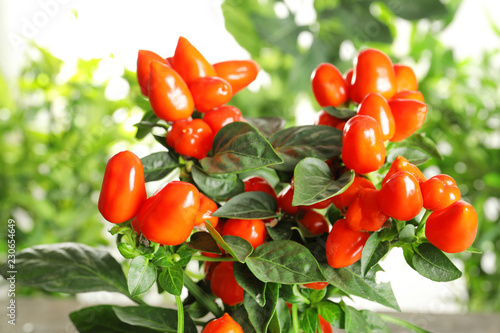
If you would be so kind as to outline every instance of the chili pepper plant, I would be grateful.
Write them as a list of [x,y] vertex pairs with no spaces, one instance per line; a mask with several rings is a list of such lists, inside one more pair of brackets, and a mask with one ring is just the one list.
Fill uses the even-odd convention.
[[[137,140],[152,135],[165,149],[140,158],[130,151],[122,151],[111,158],[106,167],[98,207],[108,226],[123,259],[120,263],[106,251],[75,243],[34,246],[17,254],[18,283],[54,292],[77,293],[93,291],[121,292],[137,304],[129,306],[101,305],[84,308],[69,315],[79,332],[294,332],[331,332],[335,327],[350,332],[388,332],[387,323],[395,323],[415,332],[425,331],[395,317],[356,308],[345,303],[346,298],[357,296],[399,311],[399,305],[389,282],[376,281],[377,274],[383,270],[379,263],[394,248],[401,248],[408,265],[424,277],[440,282],[458,279],[462,274],[445,253],[480,252],[472,247],[478,222],[474,207],[462,200],[459,188],[450,175],[436,175],[428,180],[417,166],[431,158],[442,158],[431,139],[417,132],[424,122],[428,110],[411,66],[393,63],[387,55],[376,49],[362,49],[354,60],[352,69],[343,74],[332,64],[320,63],[311,76],[312,91],[321,109],[313,125],[286,127],[282,118],[247,118],[244,111],[230,105],[231,98],[257,78],[260,66],[252,60],[230,60],[212,64],[185,38],[181,37],[171,58],[144,50],[138,51],[137,76],[142,93],[151,106],[137,125]],[[170,294],[175,301],[176,307],[149,306],[142,296],[147,293]],[[159,180],[164,185],[148,196],[145,183]],[[5,277],[9,269],[6,262],[0,269]]]

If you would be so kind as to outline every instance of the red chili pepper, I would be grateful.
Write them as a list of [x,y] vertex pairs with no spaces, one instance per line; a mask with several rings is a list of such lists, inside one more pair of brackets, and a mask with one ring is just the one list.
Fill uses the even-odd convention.
[[213,66],[217,74],[217,76],[227,81],[231,85],[232,89],[232,94],[233,96],[238,92],[246,87],[255,80],[260,70],[260,66],[256,62],[252,60],[232,60],[216,63]]

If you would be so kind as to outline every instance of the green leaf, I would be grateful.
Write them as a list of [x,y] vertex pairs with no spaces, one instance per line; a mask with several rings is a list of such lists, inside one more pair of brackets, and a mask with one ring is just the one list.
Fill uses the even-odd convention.
[[251,256],[247,258],[247,264],[249,268],[258,279],[264,282],[272,282],[288,284],[307,283],[325,281],[325,279],[320,271],[316,260],[306,247],[296,242],[287,240],[275,241],[265,243],[257,248]]
[[307,308],[306,310],[302,312],[299,319],[300,319],[300,326],[304,331],[306,333],[316,333],[319,325],[319,320],[317,310],[314,308]]
[[415,242],[417,238],[415,235],[415,226],[411,225],[412,224],[408,224],[400,231],[399,236],[399,240],[405,243],[411,243]]
[[233,122],[223,127],[216,135],[213,142],[212,151],[212,156],[204,158],[200,161],[203,168],[208,174],[235,173],[256,169],[267,166],[282,163],[283,161],[270,144],[254,127],[247,123],[241,122]]
[[267,138],[271,136],[275,133],[283,129],[286,123],[285,119],[277,117],[245,117],[245,120],[252,125],[263,135]]
[[192,318],[201,318],[205,316],[209,313],[208,309],[206,309],[203,305],[196,301],[195,301],[188,306],[186,310]]
[[266,298],[266,302],[264,306],[260,306],[252,296],[247,293],[244,294],[244,302],[243,304],[248,313],[248,317],[254,328],[257,333],[265,333],[276,310],[276,307],[279,296],[279,285],[274,283],[268,283],[265,288]]
[[267,180],[268,182],[273,188],[277,186],[280,182],[280,178],[276,170],[269,167],[265,167],[263,168],[262,168],[245,172],[239,173],[238,176],[241,180],[245,180],[247,178],[251,176],[258,176],[263,178]]
[[203,193],[217,201],[223,201],[243,192],[245,187],[243,181],[236,176],[238,175],[232,174],[209,175],[196,166],[193,166],[191,170],[191,174],[196,185]]
[[240,306],[236,308],[236,310],[231,313],[232,318],[240,325],[245,333],[256,333],[256,331],[249,319],[249,316],[247,311],[244,306]]
[[281,164],[272,166],[277,170],[292,171],[301,160],[307,157],[314,157],[324,161],[339,155],[341,151],[342,143],[342,132],[335,128],[329,126],[317,125],[307,125],[288,128],[280,131],[271,136],[269,140],[276,151],[284,162]]
[[265,305],[266,301],[265,294],[266,284],[255,277],[245,264],[237,263],[233,263],[234,274],[235,278],[239,285],[251,296],[255,299],[255,300],[261,307]]
[[274,227],[266,226],[266,230],[267,230],[269,236],[274,240],[288,240],[291,238],[292,234],[292,224],[289,220],[285,219],[281,219]]
[[426,18],[440,18],[445,17],[448,13],[446,6],[442,2],[433,0],[426,0],[414,1],[410,2],[402,0],[382,0],[391,10],[397,16],[407,20],[416,20]]
[[[16,270],[23,273],[16,275],[16,281],[19,285],[35,287],[51,292],[80,293],[94,291],[102,291],[119,292],[127,295],[127,283],[120,264],[106,251],[100,250],[80,243],[61,243],[48,245],[39,245],[16,252]],[[0,274],[7,278],[9,270],[6,262],[0,268]]]
[[332,225],[337,221],[342,218],[340,210],[332,204],[328,209],[326,215],[327,218]]
[[410,163],[417,165],[422,164],[431,159],[431,156],[424,152],[418,149],[403,147],[398,147],[387,150],[387,163],[392,163],[398,156],[402,156],[406,158]]
[[175,160],[172,157],[168,152],[156,152],[142,158],[141,159],[144,170],[145,182],[155,181],[163,178],[178,167],[179,167],[179,163]]
[[217,245],[217,243],[212,236],[207,232],[201,231],[195,233],[191,235],[190,242],[187,243],[187,246],[191,248],[199,251],[212,253],[221,254],[220,248]]
[[264,219],[278,216],[276,212],[278,208],[276,201],[270,194],[259,191],[253,191],[251,192],[247,192],[241,193],[233,197],[213,213],[212,216],[228,218],[247,219]]
[[163,289],[169,293],[176,296],[180,296],[184,285],[184,272],[181,266],[171,266],[163,269],[158,277],[158,282]]
[[322,271],[328,282],[342,290],[343,292],[364,298],[394,309],[400,312],[400,309],[392,290],[390,283],[377,283],[375,279],[376,272],[384,270],[379,265],[375,265],[366,275],[365,278],[361,277],[361,270],[359,262],[344,268],[334,269],[325,262],[319,264]]
[[330,169],[326,163],[316,158],[306,158],[297,164],[294,174],[294,194],[292,203],[294,206],[303,205],[310,205],[324,200],[340,194],[346,190],[354,180],[354,171],[344,173],[339,179],[334,180]]
[[130,268],[128,272],[128,276],[127,281],[128,285],[128,289],[131,296],[135,296],[144,293],[150,289],[153,285],[156,280],[156,268],[146,257],[142,256],[138,256],[132,260],[130,264]]
[[150,133],[152,129],[157,123],[160,120],[151,109],[144,113],[143,117],[140,122],[135,124],[134,126],[137,127],[136,138],[136,139],[140,140],[144,138],[146,135]]
[[388,333],[390,332],[386,324],[379,315],[371,311],[367,310],[363,310],[359,311],[349,306],[345,306],[345,327],[346,333]]
[[364,246],[362,251],[361,262],[361,275],[363,278],[366,274],[374,266],[389,252],[390,248],[390,243],[381,241],[378,232],[374,232],[368,239]]
[[[408,153],[416,149],[430,156],[438,159],[443,161],[443,158],[439,152],[437,148],[435,143],[428,137],[421,133],[415,133],[406,139],[402,141],[394,143],[390,143],[387,147],[389,154],[387,154],[393,158],[397,157],[389,152],[397,148],[410,148],[413,150],[407,150]],[[415,159],[411,155],[407,156],[411,159]],[[390,162],[392,161],[388,160]]]
[[346,120],[356,115],[358,111],[345,108],[338,108],[331,106],[327,107],[323,107],[323,110],[332,116],[339,119]]
[[279,298],[277,303],[276,310],[269,326],[269,332],[278,333],[289,333],[292,326],[292,322],[289,309],[286,303],[283,299]]
[[345,328],[345,315],[342,309],[339,304],[332,302],[328,300],[323,301],[316,304],[318,310],[318,314],[322,316],[326,321],[330,323],[335,327],[341,329]]
[[423,276],[428,278],[431,280],[439,282],[443,282],[455,280],[461,277],[462,273],[443,252],[430,243],[424,243],[414,247],[414,254],[412,258],[412,267]]
[[124,258],[128,259],[132,259],[139,255],[140,255],[140,253],[135,247],[131,245],[126,243],[120,242],[117,246],[118,249],[120,253]]
[[482,253],[484,252],[479,249],[475,248],[471,246],[472,247],[467,248],[464,252],[466,252],[476,254],[484,254]]
[[[214,238],[218,245],[234,258],[242,263],[246,261],[247,256],[251,253],[253,249],[251,244],[245,240],[239,237],[235,236],[226,236],[222,237],[212,225],[208,221],[205,225],[210,234]],[[226,239],[230,243],[235,246],[234,250],[226,241]]]
[[[169,309],[144,305],[139,306],[131,306],[123,307],[113,306],[112,308],[118,318],[124,322],[131,325],[149,328],[157,331],[177,333],[177,310]],[[184,333],[196,333],[197,331],[196,327],[189,316],[184,315]]]
[[[72,322],[80,333],[93,333],[97,332],[116,333],[128,333],[132,332],[143,333],[155,333],[159,331],[148,328],[131,325],[120,320],[115,313],[113,309],[114,307],[110,305],[97,305],[99,306],[88,307],[72,312],[69,316]],[[173,331],[166,331],[169,332],[176,332],[175,330]]]

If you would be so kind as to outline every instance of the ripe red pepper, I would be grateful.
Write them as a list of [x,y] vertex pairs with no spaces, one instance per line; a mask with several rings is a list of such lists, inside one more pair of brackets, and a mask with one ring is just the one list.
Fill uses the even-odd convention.
[[363,174],[378,170],[384,164],[386,156],[386,151],[380,126],[374,118],[364,115],[356,115],[348,120],[343,130],[342,151],[342,159],[346,167],[353,170],[357,173]]
[[241,327],[233,318],[226,313],[220,318],[216,319],[209,322],[205,327],[201,333],[244,333]]
[[423,199],[423,204],[425,209],[435,211],[441,210],[446,208],[461,198],[461,193],[453,178],[448,175],[441,174],[433,177],[421,184],[420,183]]
[[321,107],[330,106],[339,106],[348,100],[346,83],[341,73],[334,65],[327,63],[322,63],[313,71],[311,83],[314,96]]
[[401,141],[407,138],[422,126],[425,120],[428,109],[426,104],[416,100],[400,99],[395,100],[393,99],[388,102],[395,121],[395,134],[389,141],[396,142]]
[[350,94],[350,99],[356,103],[360,103],[366,95],[373,92],[377,92],[383,95],[386,99],[390,99],[396,92],[396,80],[393,65],[391,59],[384,53],[376,49],[366,49],[358,53],[358,54],[354,61],[354,69]]
[[189,84],[189,88],[193,97],[196,110],[202,113],[220,107],[229,102],[232,96],[232,89],[230,84],[222,78],[216,77],[202,77],[195,79]]
[[348,266],[356,262],[361,258],[362,250],[366,242],[370,235],[368,232],[360,231],[355,231],[349,228],[346,219],[340,219],[333,224],[333,227],[328,236],[326,244],[326,254],[329,265],[334,268],[339,268]]
[[422,93],[419,91],[404,90],[404,91],[397,92],[397,93],[391,98],[395,100],[400,99],[404,99],[415,100],[425,103],[425,101]]
[[351,68],[344,73],[343,77],[346,84],[346,88],[347,96],[350,98],[352,83],[352,79],[354,71],[352,68]]
[[227,81],[231,85],[232,89],[232,94],[233,96],[238,92],[249,85],[249,84],[255,80],[260,70],[260,66],[256,62],[252,60],[232,60],[216,63],[213,66],[217,74],[217,76]]
[[141,91],[144,96],[149,96],[148,85],[150,75],[151,62],[155,61],[169,65],[167,61],[157,54],[151,51],[143,50],[138,50],[137,67],[137,77],[138,81]]
[[199,210],[200,202],[200,197],[198,189],[193,185],[189,183],[180,181],[172,181],[168,183],[159,191],[145,202],[139,213],[139,224],[141,232],[148,240],[165,245],[178,245],[184,242],[189,236],[194,226],[195,220]]
[[318,315],[319,319],[319,325],[320,323],[321,331],[324,333],[333,333],[333,329],[331,324],[327,321],[320,315]]
[[442,210],[436,211],[430,214],[427,220],[425,230],[425,234],[429,242],[441,250],[448,253],[457,253],[465,250],[472,245],[477,232],[478,220],[477,214],[474,208],[469,204],[461,200],[454,203]]
[[353,183],[342,193],[332,197],[332,202],[336,208],[342,211],[343,210],[350,206],[356,195],[361,189],[366,188],[374,189],[376,188],[371,181],[357,174],[356,174],[354,178]]
[[121,223],[133,218],[136,216],[147,197],[145,185],[143,166],[141,160],[133,153],[129,151],[123,151],[113,156],[108,162],[105,171],[101,190],[98,203],[98,208],[102,216],[108,221],[114,223]]
[[210,214],[215,212],[218,208],[217,204],[212,200],[201,193],[200,194],[200,203],[199,210],[196,217],[194,225],[197,226],[205,226],[205,220],[208,220],[215,229],[218,224],[219,218]]
[[396,80],[396,92],[399,92],[407,90],[411,90],[415,91],[418,90],[418,81],[414,72],[412,68],[408,66],[400,64],[396,64],[393,66]]
[[297,214],[299,210],[299,206],[293,206],[292,203],[294,192],[294,188],[290,185],[289,185],[283,189],[282,190],[278,195],[277,199],[278,207],[283,211],[288,214],[292,215]]
[[204,114],[203,119],[211,128],[215,136],[222,127],[230,123],[238,121],[241,122],[246,122],[244,118],[243,118],[239,109],[233,106],[227,105],[223,106],[213,110],[208,111]]
[[314,283],[310,283],[304,284],[304,287],[311,289],[317,290],[321,290],[328,286],[328,282],[312,282]]
[[427,179],[420,170],[417,166],[411,163],[404,157],[399,155],[395,159],[392,163],[390,169],[382,180],[382,184],[385,184],[396,172],[404,171],[408,172],[414,176],[420,184],[426,181]]
[[233,262],[221,262],[214,270],[212,275],[211,284],[211,290],[214,295],[222,300],[226,305],[232,306],[242,302],[244,295],[244,290],[237,282],[234,276]]
[[339,119],[329,114],[326,111],[322,110],[318,112],[315,122],[316,125],[322,125],[334,127],[340,130],[343,130],[347,121],[345,120]]
[[266,227],[263,221],[259,219],[251,219],[247,220],[243,219],[228,219],[225,224],[223,230],[222,235],[224,236],[228,235],[241,237],[246,240],[251,244],[253,248],[256,248],[264,243],[267,235]]
[[181,36],[178,41],[173,58],[172,66],[184,80],[188,84],[200,77],[213,76],[217,76],[214,68],[196,48],[185,38]]
[[188,121],[179,121],[174,123],[169,130],[166,137],[167,144],[173,148],[174,148],[177,153],[199,159],[205,158],[210,150],[211,150],[214,136],[211,127],[201,119],[195,119]]
[[186,84],[176,71],[165,64],[156,61],[152,61],[148,87],[150,104],[155,114],[161,119],[168,121],[176,121],[186,119],[190,117],[194,110],[194,104],[192,96]]
[[383,184],[378,194],[378,200],[380,207],[384,213],[393,218],[399,220],[407,221],[417,216],[423,208],[423,199],[418,180],[411,174],[405,171],[400,171],[395,174]]
[[310,232],[315,235],[319,235],[329,231],[329,225],[325,217],[321,214],[313,210],[311,210],[306,212],[299,222]]
[[378,231],[389,217],[382,210],[378,202],[378,190],[366,188],[359,191],[349,207],[346,214],[346,219],[350,228],[357,231],[361,230],[368,231]]
[[277,200],[277,196],[274,189],[265,178],[257,176],[252,176],[248,177],[243,180],[245,187],[245,192],[259,191],[267,193],[272,196],[275,200]]
[[373,117],[379,124],[382,131],[382,137],[384,141],[386,141],[392,138],[395,132],[395,122],[391,110],[387,101],[381,94],[377,93],[370,93],[363,99],[358,108],[357,115],[365,115]]

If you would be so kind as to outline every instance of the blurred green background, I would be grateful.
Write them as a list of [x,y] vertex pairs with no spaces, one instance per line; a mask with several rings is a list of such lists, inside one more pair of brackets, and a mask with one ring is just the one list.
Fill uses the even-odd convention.
[[[442,2],[430,0],[420,1],[387,0],[378,1],[318,0],[314,2],[315,22],[302,25],[297,19],[298,13],[281,1],[227,0],[221,5],[226,28],[268,75],[270,79],[259,92],[243,90],[229,103],[241,108],[246,116],[281,116],[291,124],[300,110],[300,101],[307,101],[316,111],[320,110],[312,95],[309,78],[314,68],[321,62],[333,63],[343,72],[350,68],[356,51],[363,47],[375,47],[387,52],[395,63],[401,62],[415,67],[421,79],[420,86],[430,110],[422,131],[438,144],[444,160],[430,160],[419,168],[452,175],[461,189],[464,199],[472,203],[479,214],[479,230],[474,246],[484,251],[484,255],[456,255],[464,260],[469,300],[466,305],[470,311],[500,311],[500,220],[498,212],[500,208],[500,90],[498,82],[500,48],[483,54],[477,59],[458,60],[454,52],[435,37],[451,23],[461,2],[456,0]],[[16,238],[18,250],[37,244],[70,241],[82,242],[93,246],[107,243],[102,220],[97,211],[97,197],[109,151],[122,141],[131,146],[135,141],[134,134],[123,129],[122,121],[140,108],[146,111],[148,104],[140,95],[134,73],[125,69],[123,76],[131,90],[124,98],[110,98],[105,94],[109,81],[97,82],[94,74],[99,70],[100,60],[79,60],[74,73],[61,80],[64,63],[44,49],[33,45],[27,62],[16,82],[8,82],[0,76],[0,219],[3,226],[10,217],[18,221]],[[404,20],[409,28],[402,52],[395,49],[394,42],[401,34],[396,23]],[[500,46],[500,26],[491,21],[491,29],[498,37],[490,42]],[[1,242],[0,253],[6,254],[6,242]],[[1,228],[1,238],[5,239],[6,226]]]

